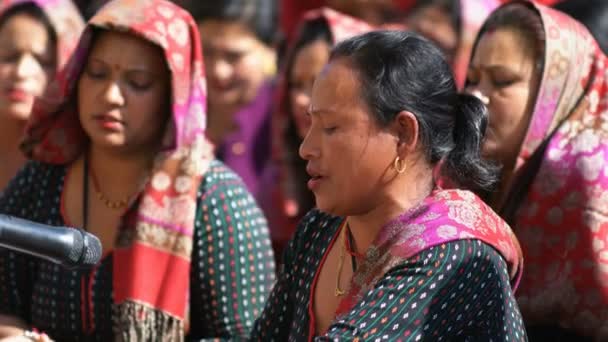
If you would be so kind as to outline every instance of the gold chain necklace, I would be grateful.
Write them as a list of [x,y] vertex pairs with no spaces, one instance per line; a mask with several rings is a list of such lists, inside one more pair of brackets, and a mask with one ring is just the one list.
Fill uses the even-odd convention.
[[96,175],[93,169],[94,168],[90,168],[90,172],[93,183],[94,188],[98,199],[108,208],[114,210],[122,209],[126,208],[129,204],[131,200],[140,190],[139,188],[135,193],[124,197],[123,199],[117,200],[111,200],[101,191],[99,183]]
[[335,296],[338,297],[343,296],[346,292],[346,291],[340,288],[340,280],[342,269],[343,269],[345,253],[345,242],[346,237],[345,230],[346,232],[345,225],[346,227],[345,223],[342,227],[341,232],[344,241],[342,241],[340,251],[340,255],[338,263],[338,267],[336,279]]

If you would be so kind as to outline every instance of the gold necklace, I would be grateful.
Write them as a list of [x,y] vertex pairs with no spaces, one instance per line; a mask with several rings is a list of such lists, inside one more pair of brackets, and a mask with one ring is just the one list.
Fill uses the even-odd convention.
[[133,194],[126,196],[122,199],[118,200],[111,200],[100,190],[100,186],[96,175],[93,169],[94,168],[90,168],[90,172],[93,183],[94,188],[98,199],[108,208],[114,210],[123,209],[127,207],[134,196],[136,194],[140,191],[138,190]]
[[346,293],[345,290],[341,289],[340,286],[340,281],[341,273],[343,268],[345,253],[345,240],[346,236],[344,232],[346,231],[345,228],[345,223],[342,227],[341,233],[344,240],[341,244],[339,261],[338,262],[338,267],[336,279],[335,296],[338,297],[342,296]]

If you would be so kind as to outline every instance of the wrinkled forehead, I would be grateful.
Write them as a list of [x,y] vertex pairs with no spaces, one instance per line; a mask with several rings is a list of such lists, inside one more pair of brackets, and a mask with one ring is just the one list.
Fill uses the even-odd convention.
[[331,61],[325,65],[315,80],[312,93],[311,106],[315,107],[330,108],[341,108],[354,106],[362,104],[361,97],[361,86],[357,71],[349,60],[344,57],[340,57]]

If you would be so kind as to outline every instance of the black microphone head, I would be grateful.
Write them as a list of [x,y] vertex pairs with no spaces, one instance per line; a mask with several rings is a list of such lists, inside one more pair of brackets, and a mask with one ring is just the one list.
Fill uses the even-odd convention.
[[101,258],[102,248],[100,241],[97,237],[80,229],[48,225],[15,217],[0,214],[0,247],[31,255],[69,268],[76,267],[89,267],[98,264]]
[[80,264],[82,266],[88,266],[97,264],[100,260],[102,255],[102,248],[100,240],[96,236],[89,233],[83,232],[84,240],[83,238],[84,244],[84,249],[82,257]]
[[102,249],[100,241],[97,237],[80,229],[72,228],[67,228],[73,231],[71,235],[73,238],[70,248],[68,258],[69,260],[63,265],[67,267],[84,268],[96,265],[100,260],[102,252]]
[[83,253],[84,236],[79,229],[73,228],[67,228],[70,232],[71,243],[69,244],[70,248],[69,250],[68,257],[69,261],[67,262],[67,266],[76,266],[79,262]]

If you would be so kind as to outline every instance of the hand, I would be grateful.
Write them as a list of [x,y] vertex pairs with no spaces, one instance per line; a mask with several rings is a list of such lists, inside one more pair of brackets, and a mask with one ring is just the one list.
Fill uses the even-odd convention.
[[20,335],[8,337],[0,339],[0,342],[30,342],[34,341],[39,342],[53,342],[53,340],[47,335],[43,333],[41,334],[33,332],[28,332],[31,337],[24,335]]

